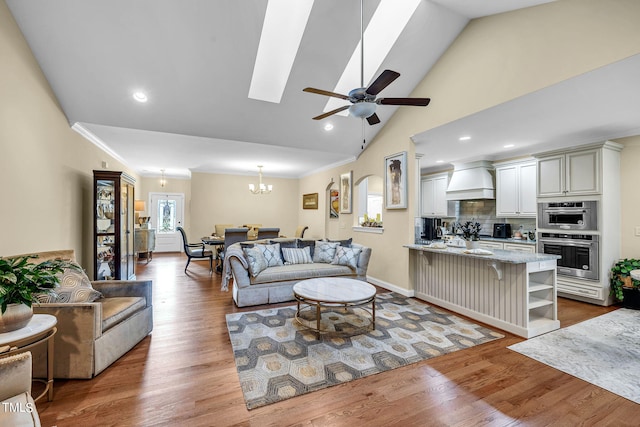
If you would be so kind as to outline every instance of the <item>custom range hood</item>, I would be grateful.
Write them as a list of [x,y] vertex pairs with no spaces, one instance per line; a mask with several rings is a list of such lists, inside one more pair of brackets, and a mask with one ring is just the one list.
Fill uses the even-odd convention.
[[454,171],[449,183],[446,194],[446,200],[495,199],[495,192],[494,179],[492,173],[493,167],[489,161],[478,161],[467,163],[454,163]]

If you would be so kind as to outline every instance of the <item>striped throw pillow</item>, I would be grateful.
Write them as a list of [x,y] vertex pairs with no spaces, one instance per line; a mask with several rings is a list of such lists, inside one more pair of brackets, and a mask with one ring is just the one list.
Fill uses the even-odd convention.
[[310,253],[310,249],[308,246],[303,248],[282,248],[282,253],[285,261],[285,265],[300,264],[304,264],[313,263]]

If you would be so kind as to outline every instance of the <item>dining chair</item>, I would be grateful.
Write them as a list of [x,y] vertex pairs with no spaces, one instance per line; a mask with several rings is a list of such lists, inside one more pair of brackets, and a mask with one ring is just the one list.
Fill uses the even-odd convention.
[[185,270],[185,274],[188,266],[192,258],[201,259],[209,258],[210,266],[210,272],[214,271],[213,270],[213,251],[205,249],[205,244],[201,242],[199,243],[188,243],[188,241],[185,230],[181,227],[177,227],[177,229],[181,234],[183,242],[184,251],[188,258],[187,263],[184,270]]
[[295,232],[295,237],[298,238],[302,239],[304,236],[305,231],[310,227],[307,226],[298,226]]
[[220,261],[219,268],[224,260],[226,252],[228,247],[233,244],[239,242],[248,241],[248,236],[249,228],[245,227],[239,228],[229,228],[225,229],[224,236],[224,246],[222,251],[218,252],[218,256],[221,262]]
[[275,238],[279,237],[280,228],[275,228],[261,227],[263,228],[258,228],[257,238],[258,240],[262,239]]

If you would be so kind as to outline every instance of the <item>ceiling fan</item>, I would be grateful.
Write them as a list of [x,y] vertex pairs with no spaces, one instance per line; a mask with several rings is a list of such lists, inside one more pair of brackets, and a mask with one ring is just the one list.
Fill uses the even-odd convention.
[[368,87],[364,88],[364,25],[363,0],[361,0],[361,73],[361,87],[351,90],[348,95],[340,94],[320,89],[308,87],[302,91],[343,99],[350,102],[352,105],[346,105],[312,118],[315,120],[320,120],[345,110],[349,108],[349,113],[354,116],[359,118],[366,119],[370,126],[380,123],[380,120],[376,113],[376,105],[418,106],[426,106],[430,103],[430,98],[376,98],[379,93],[400,76],[400,73],[390,70],[384,70]]

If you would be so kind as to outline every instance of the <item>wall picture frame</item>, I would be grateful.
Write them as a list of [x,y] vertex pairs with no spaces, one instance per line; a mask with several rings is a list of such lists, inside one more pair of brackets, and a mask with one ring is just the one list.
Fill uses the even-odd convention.
[[349,171],[340,175],[340,213],[352,213],[352,176],[353,172]]
[[403,209],[407,208],[407,170],[407,152],[405,151],[385,157],[384,161],[385,175],[385,209]]
[[318,209],[318,193],[310,193],[308,194],[303,194],[303,196],[302,201],[303,201],[302,205],[303,209]]
[[329,204],[329,218],[338,218],[339,216],[339,204],[340,206],[339,191],[336,189],[330,189],[329,192],[330,203]]

